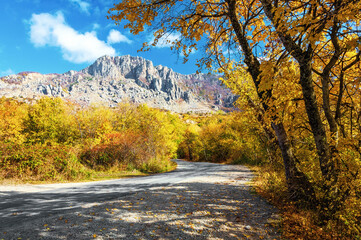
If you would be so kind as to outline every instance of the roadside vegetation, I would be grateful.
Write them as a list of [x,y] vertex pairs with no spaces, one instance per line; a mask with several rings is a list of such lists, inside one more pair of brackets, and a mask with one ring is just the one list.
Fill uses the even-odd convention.
[[99,106],[93,106],[84,108],[62,100],[58,98],[42,98],[32,105],[10,99],[0,98],[0,181],[5,182],[50,182],[100,179],[105,178],[163,172],[175,169],[175,164],[169,160],[175,157],[178,145],[182,138],[184,129],[180,119],[177,115],[150,108],[144,105],[136,106],[128,104],[121,104],[116,108],[110,108]]
[[[353,186],[345,182],[350,188],[354,188],[355,193],[345,199],[345,203],[325,225],[322,218],[324,209],[318,207],[313,209],[303,203],[292,201],[289,196],[287,182],[284,172],[284,165],[281,152],[275,138],[271,138],[257,120],[257,115],[250,111],[245,110],[226,114],[220,113],[210,116],[184,115],[188,123],[183,141],[179,144],[178,157],[193,161],[205,161],[218,163],[239,164],[245,164],[255,171],[256,177],[253,185],[255,190],[279,209],[283,220],[275,226],[280,227],[283,237],[287,239],[360,239],[361,199],[357,192],[361,189],[359,176],[353,184],[358,184]],[[317,164],[312,158],[311,151],[313,147],[302,142],[295,142],[295,147],[300,158],[299,163],[302,168],[312,179],[318,197],[322,197],[324,192]],[[359,167],[351,157],[346,163],[356,171]],[[247,103],[246,97],[241,97],[237,103],[239,107]],[[311,140],[310,132],[303,137]]]
[[[361,202],[356,192],[345,199],[346,204],[335,213],[335,217],[323,225],[320,208],[312,209],[289,198],[281,151],[277,146],[276,139],[259,124],[257,115],[250,108],[245,108],[243,104],[247,104],[247,95],[242,95],[237,102],[238,107],[245,110],[226,113],[220,111],[214,114],[175,114],[150,108],[144,105],[137,106],[124,103],[115,108],[93,106],[84,108],[57,98],[43,98],[29,105],[12,99],[0,98],[0,183],[15,183],[34,182],[38,183],[97,180],[140,175],[169,171],[175,168],[172,158],[181,158],[191,161],[202,161],[233,164],[246,164],[256,171],[257,177],[254,185],[257,192],[279,208],[283,216],[281,225],[284,236],[290,239],[356,239],[359,235]],[[319,197],[323,195],[317,163],[311,158],[312,145],[306,145],[302,142],[294,142],[302,169],[313,179],[313,183]],[[357,168],[352,158],[347,163],[350,167]],[[304,139],[311,139],[310,133],[302,132]],[[355,188],[360,189],[360,178],[357,179]]]

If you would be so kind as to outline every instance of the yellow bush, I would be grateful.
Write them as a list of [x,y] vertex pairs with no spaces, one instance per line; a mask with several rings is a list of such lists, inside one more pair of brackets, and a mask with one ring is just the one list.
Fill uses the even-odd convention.
[[2,97],[0,100],[0,141],[19,143],[20,144],[25,141],[25,137],[22,133],[24,129],[23,120],[27,113],[27,105],[18,101]]
[[41,99],[34,104],[30,106],[26,117],[24,121],[24,131],[26,134],[27,142],[40,143],[52,142],[59,143],[70,143],[79,137],[75,122],[75,118],[72,114],[72,106],[67,104],[60,98],[54,98],[46,97]]

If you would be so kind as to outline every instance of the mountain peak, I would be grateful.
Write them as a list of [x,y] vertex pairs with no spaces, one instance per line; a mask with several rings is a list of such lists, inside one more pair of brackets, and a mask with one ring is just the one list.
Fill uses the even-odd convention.
[[128,55],[123,56],[119,56],[115,57],[109,56],[104,56],[97,59],[93,64],[86,68],[81,71],[93,76],[102,77],[114,77],[116,78],[122,75],[127,76],[131,73],[134,68],[153,68],[153,63],[149,60],[147,60],[141,57],[136,57]]
[[44,95],[58,97],[62,97],[83,104],[89,104],[93,102],[102,102],[114,107],[117,103],[125,100],[137,103],[145,103],[153,107],[171,110],[178,112],[208,112],[219,108],[223,109],[232,108],[232,105],[236,98],[229,90],[221,86],[217,76],[213,75],[198,74],[184,75],[175,72],[170,68],[160,65],[154,66],[152,62],[141,57],[137,57],[126,55],[124,56],[103,56],[99,58],[92,64],[86,68],[78,72],[74,71],[69,71],[63,74],[52,74],[48,75],[36,74],[21,74],[4,77],[0,80],[0,96],[24,98],[38,98]]

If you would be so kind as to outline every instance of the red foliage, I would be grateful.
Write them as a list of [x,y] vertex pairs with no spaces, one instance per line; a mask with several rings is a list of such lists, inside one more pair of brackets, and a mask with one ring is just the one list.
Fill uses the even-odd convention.
[[85,163],[91,167],[97,169],[108,169],[112,167],[123,167],[129,164],[132,164],[136,166],[140,165],[149,159],[149,156],[146,154],[145,147],[146,138],[140,133],[132,131],[124,131],[126,132],[106,134],[105,137],[101,143],[93,147],[88,149],[82,154],[81,158],[83,163]]

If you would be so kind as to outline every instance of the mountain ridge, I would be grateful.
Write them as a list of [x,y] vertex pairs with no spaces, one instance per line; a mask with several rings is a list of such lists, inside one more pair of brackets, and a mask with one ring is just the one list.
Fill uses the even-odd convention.
[[10,97],[20,99],[37,99],[43,96],[48,96],[59,97],[85,105],[96,103],[102,103],[111,106],[116,106],[119,102],[128,101],[140,104],[146,104],[152,107],[178,112],[211,112],[219,109],[228,111],[233,109],[233,103],[237,98],[230,90],[223,86],[216,75],[206,74],[191,74],[185,75],[175,72],[170,68],[160,65],[154,66],[150,60],[135,56],[126,55],[116,57],[104,56],[97,59],[94,63],[79,71],[75,71],[71,70],[62,74],[42,74],[29,71],[11,75],[0,78],[0,96]]

